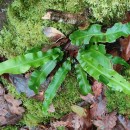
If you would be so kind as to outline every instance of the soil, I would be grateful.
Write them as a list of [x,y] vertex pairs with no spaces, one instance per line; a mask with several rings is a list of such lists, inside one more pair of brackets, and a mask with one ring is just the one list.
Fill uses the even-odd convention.
[[1,30],[4,24],[4,22],[5,24],[7,19],[6,18],[6,9],[8,5],[9,4],[10,4],[12,0],[2,0],[4,1],[0,2],[0,30]]

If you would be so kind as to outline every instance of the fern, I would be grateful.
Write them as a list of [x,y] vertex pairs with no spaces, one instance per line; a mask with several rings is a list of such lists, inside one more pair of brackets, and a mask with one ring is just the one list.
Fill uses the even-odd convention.
[[109,28],[106,32],[106,33],[101,32],[101,25],[97,24],[95,24],[91,26],[86,30],[81,30],[75,31],[72,35],[71,33],[70,38],[72,42],[72,44],[79,46],[83,44],[95,43],[102,42],[109,42],[109,43],[113,42],[118,38],[122,36],[126,36],[125,37],[129,35],[130,35],[130,23],[124,24],[120,23],[116,23],[112,28]]
[[87,79],[87,75],[86,74],[80,65],[76,65],[77,81],[78,79],[79,85],[79,89],[81,94],[86,95],[89,93],[91,93],[91,87]]
[[[130,94],[130,83],[125,80],[124,78],[111,68],[108,68],[98,61],[96,58],[94,59],[91,57],[90,56],[89,52],[86,51],[83,55],[83,53],[79,53],[77,57],[78,60],[82,67],[86,72],[97,80],[104,83],[105,84],[113,89],[118,91],[122,91],[126,93],[126,94]],[[98,55],[97,56],[98,58]]]
[[71,64],[69,58],[67,61],[63,63],[62,67],[60,68],[59,69],[56,73],[55,76],[54,76],[52,81],[48,87],[48,88],[45,93],[44,98],[45,101],[43,103],[43,113],[46,114],[47,114],[47,111],[52,101],[52,100],[56,94],[57,91],[61,84],[65,78],[68,72],[68,70],[69,72],[71,68]]
[[48,52],[41,52],[41,51],[34,53],[30,53],[25,55],[19,56],[14,58],[1,63],[0,64],[0,75],[4,73],[7,73],[18,74],[26,72],[28,70],[29,70],[30,67],[38,67],[46,63],[51,60],[55,60],[58,56],[59,58],[60,53],[62,56],[62,51],[61,53],[60,49],[56,48],[56,49],[49,50]]
[[[112,89],[119,91],[123,91],[125,93],[130,95],[130,83],[127,81],[120,75],[115,71],[114,72],[112,64],[121,64],[127,67],[129,69],[130,65],[127,63],[122,59],[118,57],[114,57],[114,58],[109,55],[106,54],[105,45],[98,44],[100,45],[98,45],[94,43],[101,42],[113,42],[118,38],[121,36],[126,36],[130,34],[130,23],[125,24],[117,23],[111,28],[106,31],[106,33],[101,32],[101,26],[97,24],[95,24],[91,26],[86,30],[79,30],[70,35],[71,42],[75,45],[81,45],[79,48],[71,49],[75,47],[70,45],[69,46],[68,48],[63,46],[61,46],[62,50],[58,48],[50,49],[49,51],[45,52],[40,52],[42,51],[36,52],[34,50],[30,53],[8,60],[2,63],[0,63],[0,74],[6,73],[10,73],[17,74],[26,72],[30,67],[37,67],[42,66],[41,70],[39,71],[37,70],[33,72],[29,82],[29,87],[37,93],[41,83],[44,82],[49,73],[53,70],[56,65],[57,60],[58,61],[64,61],[61,67],[58,66],[58,70],[54,76],[46,91],[44,97],[43,108],[43,112],[46,116],[48,109],[58,89],[62,83],[65,78],[67,74],[71,69],[71,62],[75,64],[74,60],[75,61],[79,63],[75,66],[77,75],[77,79],[79,83],[79,87],[81,94],[85,95],[89,93],[91,93],[91,88],[87,79],[87,74],[88,74],[97,80],[103,83]],[[71,61],[69,57],[66,61],[66,56],[67,56],[71,57]],[[78,50],[78,54],[76,57],[77,52]],[[64,59],[63,56],[63,52],[64,54]]]
[[54,60],[55,61],[51,61],[46,64],[42,66],[40,70],[36,70],[32,73],[29,81],[28,84],[31,90],[32,89],[35,93],[39,93],[38,92],[40,86],[45,80],[48,74],[53,70],[56,65],[56,61]]

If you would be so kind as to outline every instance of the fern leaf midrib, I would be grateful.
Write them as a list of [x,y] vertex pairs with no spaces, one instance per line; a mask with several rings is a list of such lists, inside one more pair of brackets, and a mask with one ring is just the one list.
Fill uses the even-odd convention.
[[[95,66],[92,65],[91,63],[87,62],[90,66],[92,66],[92,68],[96,69],[98,72],[100,72],[102,75],[106,75],[104,73],[102,73],[102,71],[99,71],[99,69],[97,69]],[[113,80],[113,78],[111,78],[112,81],[116,82],[116,84],[120,84],[121,86],[124,86],[124,85],[122,85],[123,84],[117,81]],[[108,77],[110,77],[108,76]],[[87,60],[88,61],[88,60]]]
[[[52,57],[49,55],[42,57],[32,61],[24,63],[25,64],[20,64],[9,68],[7,69],[2,70],[1,72],[6,71],[12,69],[17,68],[21,66],[25,66],[23,65],[27,66],[26,65],[30,67],[30,64],[34,62],[37,62],[44,58],[44,59],[48,57]],[[58,55],[57,56],[58,58]],[[5,60],[5,62],[6,62],[6,61]]]
[[44,68],[44,70],[42,70],[42,71],[38,77],[36,81],[36,85],[39,80],[41,76],[44,72],[45,69],[48,68],[48,67],[51,63],[50,61],[48,64],[49,65]]
[[[92,36],[96,37],[94,36],[98,36],[102,35],[103,36],[111,34],[109,33],[107,34],[105,33],[100,32],[103,34],[94,34],[96,33],[83,36],[79,36],[81,37],[78,36],[78,39],[80,39],[84,38],[84,39],[89,36],[94,37]],[[121,32],[117,32],[116,33],[112,33],[112,34],[116,34]],[[102,42],[106,42],[104,41],[99,41]]]

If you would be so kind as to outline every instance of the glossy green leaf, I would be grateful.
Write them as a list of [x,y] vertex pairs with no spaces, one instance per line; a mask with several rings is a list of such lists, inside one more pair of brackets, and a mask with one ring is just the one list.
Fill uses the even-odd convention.
[[97,24],[94,24],[90,26],[87,30],[80,30],[76,31],[69,36],[71,37],[69,37],[72,43],[73,44],[78,46],[84,44],[89,44],[90,42],[92,43],[105,42],[103,43],[108,42],[110,43],[113,42],[118,38],[122,36],[128,37],[126,36],[130,35],[130,23],[123,24],[121,23],[117,23],[111,28],[107,29],[107,30],[104,34],[101,30],[101,25]]
[[82,67],[86,72],[97,80],[104,83],[105,84],[115,90],[119,91],[123,91],[125,93],[130,95],[130,83],[124,79],[124,78],[111,68],[108,68],[104,66],[97,60],[91,57],[90,58],[90,54],[86,52],[86,53],[83,54],[81,53],[78,54],[77,58]]
[[79,64],[75,66],[77,75],[77,79],[79,83],[79,89],[81,94],[84,95],[88,95],[86,94],[91,93],[91,87],[88,80],[87,79],[87,74],[86,73]]
[[52,49],[46,52],[38,51],[40,52],[33,53],[29,53],[24,55],[18,56],[12,59],[10,59],[4,62],[0,63],[0,75],[4,73],[7,73],[18,74],[26,72],[28,70],[29,70],[30,67],[39,67],[39,66],[44,64],[51,60],[54,60],[60,56],[63,55],[60,49],[56,48],[54,49]]
[[42,66],[40,70],[35,70],[32,74],[29,80],[28,84],[30,89],[31,89],[36,93],[38,93],[39,88],[42,83],[46,80],[46,78],[51,71],[53,70],[56,65],[56,61],[54,60],[55,61],[51,61]]
[[81,51],[83,50],[80,50],[80,53],[87,61],[88,57],[91,58],[95,59],[98,63],[107,68],[108,68],[112,69],[112,65],[110,59],[106,57],[103,53],[105,52],[99,49],[101,48],[98,48],[98,46],[94,45],[89,48],[90,49],[85,50]]
[[71,64],[69,59],[63,63],[62,67],[60,67],[54,76],[51,83],[50,84],[47,89],[44,96],[43,108],[42,108],[43,110],[43,112],[46,116],[47,112],[47,111],[52,101],[52,100],[56,94],[57,91],[60,86],[64,80],[67,74],[71,69]]
[[130,66],[125,60],[120,57],[116,56],[113,56],[109,54],[105,55],[108,57],[109,57],[109,58],[113,64],[119,64],[123,65],[128,68],[130,67]]

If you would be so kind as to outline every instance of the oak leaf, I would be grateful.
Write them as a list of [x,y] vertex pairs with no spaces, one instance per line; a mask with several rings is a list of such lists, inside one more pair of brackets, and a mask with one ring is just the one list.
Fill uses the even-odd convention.
[[91,115],[93,119],[97,119],[97,118],[101,119],[104,114],[107,113],[106,103],[106,99],[104,97],[104,99],[100,101],[97,103],[96,102],[91,105],[90,108],[91,108],[90,111]]
[[99,120],[95,120],[93,121],[94,125],[98,127],[98,130],[112,130],[116,124],[117,119],[116,114],[116,112],[113,112],[105,116],[101,119]]
[[19,106],[20,105],[23,103],[19,100],[14,99],[14,97],[13,97],[9,94],[5,94],[7,95],[4,95],[5,100],[8,102],[8,106],[10,111],[11,111],[12,114],[22,115],[23,111],[24,113],[24,108]]
[[87,96],[80,95],[81,98],[87,102],[91,104],[95,102],[95,98],[94,95],[93,95],[89,93],[90,94],[85,95]]
[[95,96],[96,97],[100,96],[101,93],[103,88],[103,84],[98,82],[99,81],[94,81],[93,86],[92,84],[92,89]]
[[130,130],[130,120],[129,120],[126,118],[120,115],[119,114],[118,119],[120,123],[121,125],[122,123],[122,127],[123,126],[125,130]]

